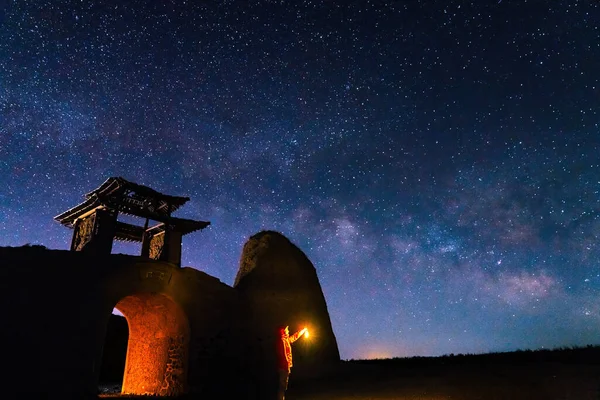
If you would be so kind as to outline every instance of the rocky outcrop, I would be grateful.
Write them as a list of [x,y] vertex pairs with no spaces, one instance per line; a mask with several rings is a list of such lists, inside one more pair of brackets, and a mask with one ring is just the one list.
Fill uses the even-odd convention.
[[253,333],[264,346],[266,364],[275,362],[271,344],[277,337],[276,327],[281,324],[289,326],[290,334],[305,326],[309,328],[310,336],[295,343],[293,349],[294,361],[293,378],[298,379],[319,375],[337,363],[340,358],[336,339],[332,327],[326,303],[315,268],[305,254],[282,234],[272,231],[263,231],[251,237],[244,246],[241,257],[239,270],[233,287],[241,293],[249,310],[249,323]]

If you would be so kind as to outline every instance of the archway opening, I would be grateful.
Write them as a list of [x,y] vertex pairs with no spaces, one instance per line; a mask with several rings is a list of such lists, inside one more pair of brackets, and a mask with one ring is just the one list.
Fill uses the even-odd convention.
[[140,293],[122,298],[115,307],[127,319],[128,333],[126,356],[120,393],[136,395],[175,396],[184,394],[187,390],[187,378],[190,332],[189,323],[187,317],[179,305],[166,295],[158,293]]
[[121,392],[125,366],[129,333],[127,321],[120,311],[119,312],[116,308],[110,316],[107,328],[103,349],[102,361],[99,378],[98,389],[100,394],[113,394]]

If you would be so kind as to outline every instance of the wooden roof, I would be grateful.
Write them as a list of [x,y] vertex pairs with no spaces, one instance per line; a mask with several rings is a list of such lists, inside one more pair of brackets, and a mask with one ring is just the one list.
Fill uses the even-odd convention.
[[[144,231],[143,227],[130,224],[118,221],[116,229],[115,238],[116,240],[132,242],[142,242]],[[174,218],[169,218],[168,223],[175,226],[177,231],[181,232],[183,235],[206,228],[211,223],[206,221],[198,221],[186,219]],[[166,223],[162,222],[152,227],[149,227],[147,231],[152,235],[154,235],[165,231],[166,227]]]
[[[189,220],[169,217],[172,213],[188,201],[189,197],[172,196],[163,194],[145,186],[128,181],[121,177],[110,177],[100,187],[86,194],[85,201],[53,218],[64,226],[72,227],[78,218],[99,208],[114,210],[124,214],[136,216],[166,223],[178,225],[178,230],[188,233],[209,226],[209,222]],[[136,229],[123,227],[123,238],[118,239],[127,240],[131,237],[137,237]],[[131,230],[130,234],[124,232]]]

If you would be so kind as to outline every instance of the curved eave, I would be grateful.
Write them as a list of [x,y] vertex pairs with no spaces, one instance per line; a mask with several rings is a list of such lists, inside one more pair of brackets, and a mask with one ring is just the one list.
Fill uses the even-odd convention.
[[[183,235],[186,235],[193,232],[204,229],[211,224],[209,221],[199,221],[186,219],[176,218],[170,218],[167,223],[175,226],[175,230]],[[160,223],[147,231],[152,234],[157,234],[165,230],[165,223]]]
[[72,227],[76,219],[90,211],[102,205],[100,201],[97,197],[93,197],[62,213],[54,217],[54,221],[55,220],[63,225],[68,227]]
[[122,196],[125,191],[133,192],[135,198],[142,199],[152,198],[169,205],[168,209],[165,210],[165,213],[171,214],[191,199],[188,197],[167,195],[159,192],[146,186],[137,184],[126,180],[121,177],[110,177],[100,187],[84,195],[87,199],[96,196],[100,198],[109,198],[113,196]]

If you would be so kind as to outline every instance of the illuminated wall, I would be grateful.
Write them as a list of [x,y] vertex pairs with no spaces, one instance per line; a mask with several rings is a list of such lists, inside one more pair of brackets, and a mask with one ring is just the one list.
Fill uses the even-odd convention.
[[127,296],[117,303],[116,307],[127,319],[129,330],[128,348],[122,388],[122,393],[141,395],[177,396],[185,393],[187,389],[187,375],[190,333],[189,325],[187,317],[176,303],[164,294],[148,293]]

